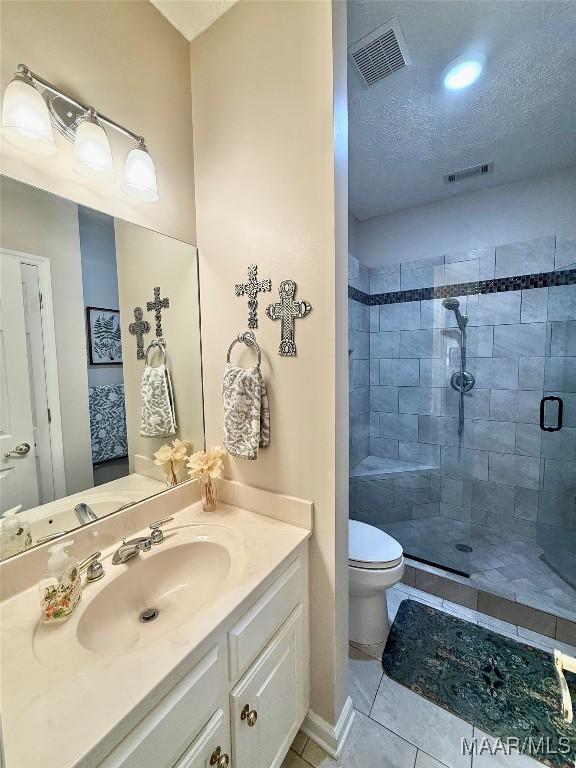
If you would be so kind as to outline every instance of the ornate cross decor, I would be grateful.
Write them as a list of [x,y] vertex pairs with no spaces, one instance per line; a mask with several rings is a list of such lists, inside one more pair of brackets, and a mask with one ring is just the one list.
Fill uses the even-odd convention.
[[160,299],[160,287],[154,287],[154,301],[147,301],[147,310],[155,312],[156,338],[162,338],[163,334],[161,320],[161,310],[169,308],[169,299],[167,298]]
[[235,295],[238,297],[245,295],[249,296],[248,305],[248,328],[253,329],[258,328],[257,308],[258,306],[257,296],[259,292],[266,292],[271,290],[271,279],[264,279],[258,282],[257,275],[258,265],[248,265],[248,279],[247,283],[235,285]]
[[137,344],[137,359],[145,359],[144,344],[143,335],[150,332],[150,325],[148,321],[143,320],[143,311],[141,307],[134,307],[134,314],[135,322],[129,324],[129,332],[136,336]]
[[294,338],[295,328],[294,324],[296,318],[302,318],[309,314],[313,307],[306,301],[295,301],[294,297],[297,287],[296,283],[291,280],[286,280],[281,283],[279,290],[280,298],[279,303],[269,305],[266,310],[268,317],[273,320],[281,319],[281,341],[278,353],[282,356],[296,356],[297,350]]

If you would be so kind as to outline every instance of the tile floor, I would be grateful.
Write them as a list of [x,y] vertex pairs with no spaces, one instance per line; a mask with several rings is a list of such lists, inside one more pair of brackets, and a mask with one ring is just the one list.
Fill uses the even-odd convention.
[[[494,590],[501,594],[537,607],[552,614],[556,613],[555,609],[562,609],[564,615],[573,614],[576,621],[576,591],[540,558],[544,551],[536,542],[523,539],[513,532],[499,532],[483,526],[457,521],[443,517],[428,518],[393,522],[380,526],[401,543],[407,556],[413,555],[438,563],[440,568],[444,564],[470,574],[470,585],[490,591]],[[461,553],[456,547],[460,544],[472,546],[472,553]]]
[[[343,752],[337,763],[300,731],[281,768],[402,768],[542,768],[542,764],[527,756],[482,753],[475,755],[463,754],[461,739],[489,738],[477,728],[383,675],[381,664],[383,646],[350,646],[349,663],[349,686],[355,709],[355,718]],[[554,642],[549,638],[452,603],[401,584],[389,590],[388,606],[391,620],[395,617],[400,602],[405,598],[417,599],[526,643],[550,652]],[[556,643],[555,647],[560,647],[566,652],[576,655],[576,648]]]

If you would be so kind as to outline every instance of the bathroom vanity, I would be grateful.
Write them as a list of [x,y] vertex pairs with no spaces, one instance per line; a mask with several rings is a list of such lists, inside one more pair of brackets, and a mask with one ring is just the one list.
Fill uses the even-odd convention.
[[[213,513],[203,513],[200,503],[185,504],[177,511],[167,508],[166,498],[176,493],[183,500],[187,492],[184,487],[92,524],[96,528],[124,525],[122,536],[148,536],[150,524],[167,512],[174,518],[164,526],[164,540],[125,564],[111,564],[121,539],[103,551],[104,578],[84,585],[81,602],[69,621],[56,625],[40,625],[37,583],[9,597],[0,605],[2,633],[2,718],[7,768],[275,768],[280,765],[309,708],[308,597],[308,528],[222,503]],[[19,556],[21,568],[31,553]]]

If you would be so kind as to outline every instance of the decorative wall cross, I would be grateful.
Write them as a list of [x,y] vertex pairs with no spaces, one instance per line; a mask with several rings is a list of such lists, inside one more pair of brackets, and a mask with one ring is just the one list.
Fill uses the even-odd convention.
[[161,310],[169,308],[169,299],[167,298],[160,299],[160,287],[154,287],[154,301],[147,301],[147,310],[155,312],[156,338],[162,338],[163,336],[161,320]]
[[264,279],[258,282],[257,275],[258,266],[253,264],[248,266],[248,279],[247,283],[235,285],[235,295],[238,297],[245,295],[249,296],[248,305],[248,328],[253,329],[258,328],[257,310],[258,306],[257,296],[259,292],[266,292],[271,290],[271,279]]
[[279,303],[269,305],[266,310],[266,314],[273,320],[281,319],[281,341],[278,353],[282,356],[296,356],[297,350],[294,339],[295,329],[295,319],[304,317],[310,313],[312,306],[306,301],[295,301],[294,297],[297,287],[296,283],[291,280],[286,280],[281,283],[279,290],[280,298]]
[[143,335],[150,332],[150,322],[143,320],[143,311],[141,307],[134,307],[134,314],[135,322],[130,323],[129,328],[130,333],[136,336],[137,344],[137,359],[145,359],[144,344]]

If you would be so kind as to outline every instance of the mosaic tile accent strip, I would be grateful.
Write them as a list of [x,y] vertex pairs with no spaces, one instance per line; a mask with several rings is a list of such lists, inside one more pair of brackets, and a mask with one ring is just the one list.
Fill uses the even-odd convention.
[[487,294],[576,284],[576,268],[562,271],[555,271],[499,278],[480,281],[407,290],[370,295],[351,286],[348,287],[348,297],[363,304],[371,306],[386,304],[392,304],[467,295]]

